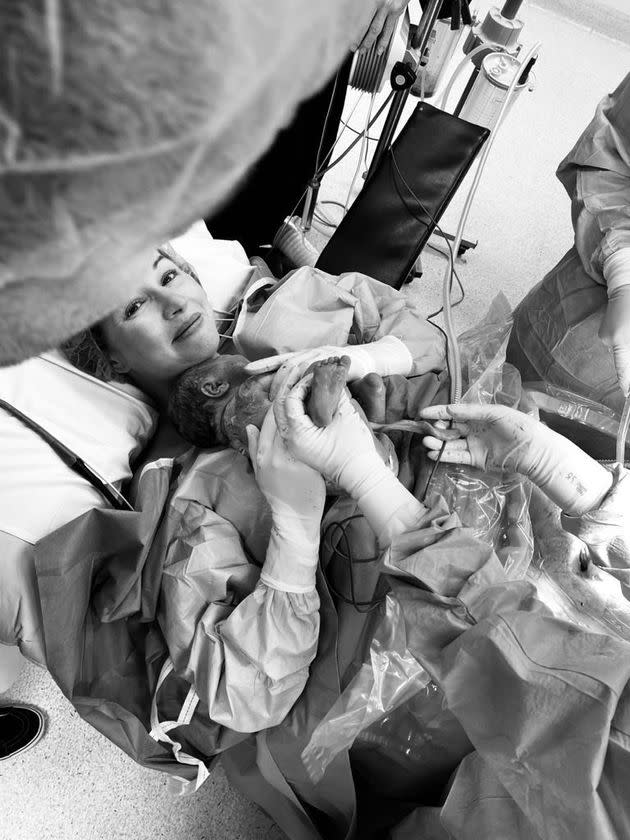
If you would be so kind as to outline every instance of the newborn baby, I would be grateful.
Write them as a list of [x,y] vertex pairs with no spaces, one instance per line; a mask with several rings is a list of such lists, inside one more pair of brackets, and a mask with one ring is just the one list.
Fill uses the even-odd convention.
[[[246,426],[252,424],[260,429],[270,407],[269,390],[274,374],[270,373],[252,376],[244,370],[249,361],[240,355],[218,355],[198,364],[184,372],[176,381],[170,393],[168,411],[175,426],[184,439],[203,449],[219,445],[230,446],[245,454],[248,450]],[[341,391],[345,386],[350,360],[345,356],[340,358],[331,358],[314,363],[311,369],[313,376],[307,408],[310,417],[316,425],[325,426],[332,420]]]

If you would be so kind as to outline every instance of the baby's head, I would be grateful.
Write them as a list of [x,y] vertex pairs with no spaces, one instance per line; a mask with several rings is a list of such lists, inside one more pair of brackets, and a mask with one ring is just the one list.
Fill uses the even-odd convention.
[[168,412],[170,417],[181,436],[189,442],[201,448],[217,446],[230,446],[240,451],[248,451],[246,426],[251,424],[260,429],[265,416],[271,405],[268,395],[273,374],[251,376],[244,369],[248,362],[242,355],[217,355],[193,366],[179,376],[170,390]]

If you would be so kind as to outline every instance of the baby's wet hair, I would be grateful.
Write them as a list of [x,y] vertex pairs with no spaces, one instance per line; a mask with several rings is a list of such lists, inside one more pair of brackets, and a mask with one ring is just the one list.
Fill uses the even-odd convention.
[[209,409],[215,406],[213,400],[204,393],[201,387],[207,375],[206,366],[210,359],[206,359],[189,368],[178,377],[171,387],[169,394],[167,413],[177,431],[184,440],[200,448],[206,449],[214,447],[222,443],[219,432],[209,420]]

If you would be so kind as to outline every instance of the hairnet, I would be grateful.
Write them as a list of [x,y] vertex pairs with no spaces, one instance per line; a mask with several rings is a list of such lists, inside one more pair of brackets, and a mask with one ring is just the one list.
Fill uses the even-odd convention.
[[168,239],[216,207],[291,116],[297,102],[323,85],[372,14],[374,3],[359,0],[207,0],[164,0],[160,3],[119,0],[43,2],[16,1],[0,4],[0,363],[10,363],[54,344],[104,315],[121,300],[128,278],[142,263],[140,252]]

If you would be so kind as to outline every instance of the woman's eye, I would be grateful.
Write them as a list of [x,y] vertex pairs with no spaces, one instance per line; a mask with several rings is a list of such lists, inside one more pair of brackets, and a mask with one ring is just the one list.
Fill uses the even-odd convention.
[[126,308],[124,314],[126,319],[131,318],[140,308],[142,304],[142,300],[135,300],[130,302]]
[[162,285],[166,285],[170,282],[177,276],[178,272],[174,269],[170,269],[163,274],[161,280]]

